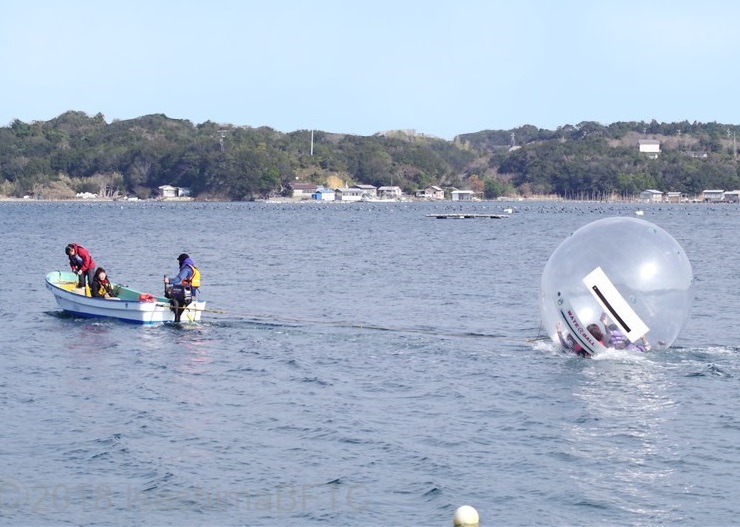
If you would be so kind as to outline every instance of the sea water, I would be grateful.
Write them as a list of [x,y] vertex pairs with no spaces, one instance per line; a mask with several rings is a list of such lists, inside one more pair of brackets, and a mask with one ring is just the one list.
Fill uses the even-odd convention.
[[[549,256],[563,239],[588,222],[610,216],[634,216],[638,206],[598,203],[392,203],[312,204],[119,202],[31,203],[0,202],[3,250],[0,296],[2,360],[0,383],[0,523],[6,525],[191,525],[308,526],[450,525],[455,508],[466,503],[478,509],[482,525],[724,525],[736,523],[740,508],[740,412],[736,293],[740,266],[735,255],[740,209],[732,205],[643,205],[644,218],[667,230],[684,248],[695,270],[696,299],[688,325],[672,348],[644,354],[624,352],[589,361],[565,354],[540,337],[538,295],[540,275]],[[159,294],[163,275],[176,273],[178,254],[188,252],[202,271],[207,311],[200,325],[141,327],[111,320],[82,319],[63,314],[43,284],[46,272],[68,268],[63,248],[73,241],[88,248],[113,281]],[[502,215],[508,206],[515,209],[506,219],[436,219],[428,214],[459,212]]]

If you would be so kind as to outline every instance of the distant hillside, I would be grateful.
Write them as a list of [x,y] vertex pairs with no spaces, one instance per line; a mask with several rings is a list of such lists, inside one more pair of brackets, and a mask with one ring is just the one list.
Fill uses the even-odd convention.
[[[690,123],[622,122],[609,125],[587,122],[546,130],[527,125],[511,130],[489,130],[459,135],[451,142],[411,131],[390,131],[368,137],[313,131],[313,150],[310,130],[281,133],[266,127],[255,128],[171,119],[161,114],[107,123],[103,116],[71,111],[45,122],[24,123],[18,120],[0,129],[0,195],[19,197],[25,195],[62,199],[83,191],[106,196],[126,195],[146,198],[156,195],[158,187],[166,184],[190,188],[196,199],[246,200],[288,194],[291,182],[398,185],[408,194],[431,185],[475,190],[490,198],[505,195],[557,194],[563,196],[634,195],[647,188],[696,194],[707,188],[738,189],[740,185],[735,150],[736,125]],[[640,139],[660,140],[661,154],[654,160],[637,150]]]

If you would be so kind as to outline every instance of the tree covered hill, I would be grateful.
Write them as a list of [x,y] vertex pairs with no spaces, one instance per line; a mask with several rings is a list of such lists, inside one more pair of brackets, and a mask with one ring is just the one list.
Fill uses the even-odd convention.
[[[408,194],[431,185],[475,190],[492,199],[500,195],[631,196],[647,188],[696,194],[708,188],[740,189],[740,177],[736,160],[735,125],[691,123],[622,122],[605,125],[590,121],[546,131],[529,125],[511,130],[489,130],[459,135],[452,142],[403,130],[363,136],[314,131],[304,130],[282,133],[267,127],[251,128],[207,122],[198,124],[158,114],[107,123],[101,113],[94,116],[72,110],[48,121],[27,123],[16,120],[0,130],[0,195],[17,197],[29,195],[55,199],[71,198],[81,191],[107,196],[134,195],[143,198],[155,196],[160,185],[188,186],[197,199],[245,200],[287,194],[291,183],[298,180],[332,187],[355,184],[398,185]],[[653,160],[637,150],[640,139],[658,139],[661,143],[661,155]]]

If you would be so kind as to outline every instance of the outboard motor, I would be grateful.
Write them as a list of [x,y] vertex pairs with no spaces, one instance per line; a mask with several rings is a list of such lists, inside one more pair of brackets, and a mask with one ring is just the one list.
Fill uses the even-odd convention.
[[170,308],[175,316],[175,322],[179,323],[183,311],[192,301],[192,287],[182,284],[167,284],[165,287],[165,297],[170,300]]
[[176,299],[180,305],[180,306],[184,307],[188,305],[192,302],[192,291],[191,287],[180,284],[172,285],[171,294],[171,299]]

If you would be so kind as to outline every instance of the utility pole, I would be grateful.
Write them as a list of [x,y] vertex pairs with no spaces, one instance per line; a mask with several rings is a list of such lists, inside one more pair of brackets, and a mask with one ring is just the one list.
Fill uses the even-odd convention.
[[310,151],[310,155],[313,156],[314,137],[314,132],[315,131],[311,130],[311,136]]
[[[736,133],[733,129],[732,133],[733,147],[733,159],[736,160],[737,158],[736,136]],[[730,133],[730,129],[727,129],[727,135],[729,141]]]
[[220,145],[220,149],[223,154],[224,151],[224,138],[226,133],[228,133],[228,130],[224,130],[222,128],[219,132],[220,136],[219,141]]

